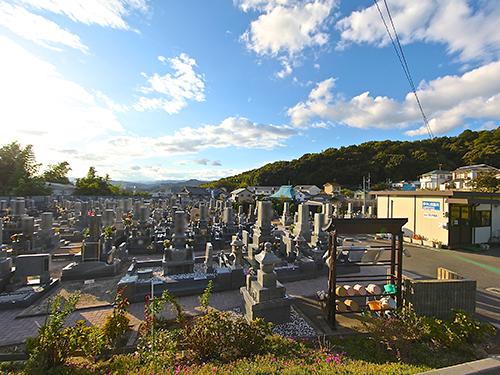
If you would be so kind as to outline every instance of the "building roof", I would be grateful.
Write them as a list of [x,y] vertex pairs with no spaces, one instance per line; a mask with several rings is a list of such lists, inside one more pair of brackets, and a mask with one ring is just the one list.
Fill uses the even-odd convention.
[[435,170],[422,174],[422,176],[428,175],[441,174],[451,174],[451,172],[450,171],[442,170]]
[[237,189],[232,191],[231,194],[235,195],[239,194],[244,191],[247,191],[251,193],[251,191],[246,188],[239,188]]
[[326,182],[323,186],[331,185],[332,186],[343,186],[335,182],[333,183],[328,182],[327,184]]
[[401,189],[403,191],[416,191],[416,187],[410,184],[403,184],[403,185]]
[[487,197],[498,198],[500,197],[500,193],[490,193],[473,191],[459,190],[432,190],[400,191],[392,191],[385,190],[381,191],[373,191],[372,194],[379,196],[428,196],[451,197]]
[[484,169],[499,170],[498,168],[484,164],[479,164],[477,165],[465,166],[457,168],[453,172],[465,171],[474,170],[480,170]]
[[318,188],[314,185],[298,185],[293,188],[295,190],[308,190],[313,187],[314,187]]
[[269,197],[271,198],[282,198],[295,199],[295,191],[294,191],[292,186],[290,185],[283,185],[285,186],[281,186],[278,191],[274,194]]
[[210,194],[208,190],[202,187],[184,187],[179,194],[184,195],[194,195],[205,196],[209,196]]

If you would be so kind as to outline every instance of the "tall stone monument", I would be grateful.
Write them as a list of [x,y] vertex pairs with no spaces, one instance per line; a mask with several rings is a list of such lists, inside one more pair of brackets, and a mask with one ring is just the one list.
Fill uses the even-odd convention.
[[257,221],[254,227],[253,234],[253,243],[248,248],[248,255],[250,259],[253,259],[255,255],[259,252],[259,244],[266,242],[271,242],[275,239],[271,233],[273,228],[271,223],[272,215],[272,203],[268,201],[258,201],[258,214]]
[[186,235],[185,233],[187,225],[186,220],[186,214],[182,211],[177,211],[175,214],[175,220],[174,233],[172,236],[171,246],[164,249],[163,263],[162,261],[164,275],[169,275],[185,273],[192,273],[194,269],[195,257],[193,247],[186,244]]
[[82,249],[82,262],[91,261],[100,261],[101,237],[101,215],[93,215],[89,217],[89,234],[84,239]]
[[272,251],[272,243],[266,242],[264,246],[264,251],[254,257],[260,266],[256,276],[251,275],[247,275],[246,286],[240,288],[240,292],[243,300],[243,310],[245,318],[250,321],[258,318],[262,318],[267,322],[271,322],[275,324],[281,324],[290,321],[290,306],[293,300],[287,296],[285,287],[277,280],[277,275],[274,269],[275,265],[281,261]]

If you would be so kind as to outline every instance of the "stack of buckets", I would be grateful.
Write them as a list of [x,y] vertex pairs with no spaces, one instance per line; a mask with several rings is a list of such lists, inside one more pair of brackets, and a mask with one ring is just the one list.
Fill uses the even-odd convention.
[[[357,284],[352,287],[349,285],[345,285],[341,286],[337,285],[336,290],[336,295],[340,297],[366,296],[367,294],[374,295],[382,295],[382,290],[377,284],[369,284],[366,288],[359,284]],[[378,301],[372,301],[368,302],[368,307],[372,310],[394,309],[396,306],[395,300],[389,296],[385,296]],[[354,312],[358,311],[359,307],[358,303],[351,299],[346,299],[343,301],[336,299],[336,310],[339,312],[346,312],[350,311]],[[396,294],[396,287],[392,284],[384,285],[384,294],[391,295]]]

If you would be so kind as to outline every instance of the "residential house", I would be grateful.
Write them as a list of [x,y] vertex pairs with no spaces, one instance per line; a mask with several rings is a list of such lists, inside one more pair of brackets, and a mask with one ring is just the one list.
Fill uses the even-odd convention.
[[75,186],[71,184],[50,183],[46,183],[46,186],[52,189],[52,194],[50,195],[57,196],[69,196],[73,195],[75,188]]
[[335,183],[327,183],[323,185],[325,193],[331,196],[340,195],[341,193],[341,187],[343,187],[339,184],[334,182]]
[[369,200],[376,199],[376,194],[375,196],[374,191],[366,189],[363,192],[363,189],[359,189],[355,191],[353,197],[355,198],[353,199],[358,199],[360,200],[365,199]]
[[469,186],[470,182],[481,172],[494,171],[497,175],[497,177],[500,177],[500,169],[484,164],[478,164],[480,165],[464,166],[452,171],[452,179],[445,184],[441,185],[441,190],[445,190],[446,188],[450,188],[460,190],[470,190],[472,186]]
[[211,196],[209,190],[202,187],[184,187],[177,195],[179,196],[178,197],[182,199],[182,202],[186,203],[190,201],[196,200],[200,201],[201,200],[209,200]]
[[253,195],[251,191],[246,188],[240,188],[231,192],[231,196],[229,199],[233,202],[253,201]]
[[420,189],[426,189],[435,190],[439,189],[441,185],[448,181],[452,179],[452,174],[450,171],[440,170],[434,170],[421,175],[420,178]]
[[252,192],[255,197],[262,196],[268,197],[276,193],[280,188],[279,186],[249,186],[247,189]]
[[298,185],[293,188],[297,194],[297,192],[302,192],[307,193],[312,196],[319,194],[321,191],[322,190],[315,185]]

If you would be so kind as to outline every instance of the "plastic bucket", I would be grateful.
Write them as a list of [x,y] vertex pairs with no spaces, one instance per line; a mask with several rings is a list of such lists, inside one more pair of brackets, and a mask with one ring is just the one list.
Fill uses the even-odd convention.
[[390,297],[385,297],[380,300],[380,304],[383,310],[384,309],[394,309],[396,308],[396,304],[395,300]]
[[367,294],[366,288],[363,286],[359,284],[357,284],[353,287],[357,295],[363,296]]
[[347,291],[344,287],[340,286],[336,286],[336,295],[342,297],[348,296],[347,295]]
[[385,293],[390,294],[395,294],[396,292],[396,286],[393,284],[386,284],[388,285],[384,285],[384,287]]
[[345,304],[349,310],[354,312],[359,310],[359,305],[354,301],[349,299],[344,301]]
[[368,301],[368,306],[370,309],[371,310],[381,310],[381,306],[380,301],[370,301],[369,303]]
[[374,284],[369,284],[366,288],[367,292],[373,295],[377,295],[381,294],[381,289],[378,285]]
[[348,296],[354,296],[356,293],[355,289],[349,285],[347,284],[343,286],[346,291]]
[[343,302],[339,300],[336,300],[336,310],[339,312],[346,312],[348,309],[347,305]]

